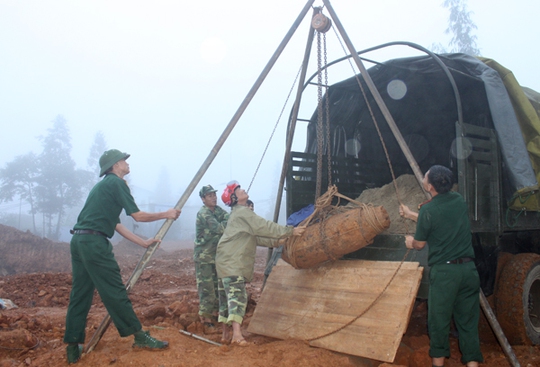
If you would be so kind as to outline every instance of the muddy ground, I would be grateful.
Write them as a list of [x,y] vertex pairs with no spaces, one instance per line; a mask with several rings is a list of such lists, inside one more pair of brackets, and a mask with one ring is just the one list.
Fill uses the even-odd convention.
[[[155,352],[132,350],[133,337],[121,338],[112,324],[92,353],[83,355],[77,366],[154,366],[159,367],[188,366],[310,366],[411,366],[416,367],[431,366],[428,351],[429,340],[426,327],[426,306],[424,302],[417,302],[394,363],[390,364],[311,347],[306,342],[295,340],[280,340],[248,333],[246,330],[260,295],[267,249],[260,249],[258,253],[255,278],[248,288],[251,298],[243,328],[246,339],[252,344],[248,347],[216,346],[182,334],[178,330],[186,330],[219,343],[220,334],[207,334],[197,319],[198,298],[196,292],[191,243],[164,243],[155,254],[131,293],[130,297],[145,328],[158,338],[170,341],[170,349]],[[0,299],[11,300],[18,308],[0,310],[0,367],[17,366],[66,366],[65,345],[62,341],[65,325],[65,316],[71,285],[68,243],[54,243],[0,224],[0,275]],[[486,362],[481,365],[491,367],[510,366],[484,319],[481,324],[482,349]],[[126,241],[115,246],[115,253],[122,269],[123,278],[127,280],[145,250]],[[514,350],[522,366],[540,366],[540,348],[536,346],[515,346]],[[96,294],[87,325],[87,342],[107,313]],[[461,366],[457,338],[451,336],[452,358],[446,361],[446,366]]]

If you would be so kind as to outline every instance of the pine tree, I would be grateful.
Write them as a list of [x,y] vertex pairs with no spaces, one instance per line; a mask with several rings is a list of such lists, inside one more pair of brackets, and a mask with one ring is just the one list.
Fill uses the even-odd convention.
[[107,144],[103,132],[98,131],[95,135],[93,144],[90,149],[90,153],[87,159],[88,170],[95,173],[94,183],[98,181],[100,171],[99,160],[101,156],[107,149]]
[[[53,127],[48,130],[48,135],[40,137],[43,147],[43,151],[38,158],[40,174],[37,178],[38,185],[36,189],[37,199],[36,207],[44,216],[48,230],[48,236],[53,239],[58,239],[63,218],[67,208],[76,205],[82,200],[83,194],[89,185],[91,173],[87,171],[75,169],[75,161],[71,158],[71,139],[66,121],[62,116],[57,116],[53,123]],[[55,218],[57,223],[52,224]]]
[[466,0],[445,0],[443,4],[444,7],[449,9],[450,13],[448,21],[448,27],[445,31],[446,35],[451,33],[452,37],[449,43],[450,51],[447,51],[446,48],[439,43],[431,46],[432,51],[440,53],[455,52],[464,53],[473,56],[480,56],[480,51],[477,45],[477,36],[472,33],[478,28],[471,19],[472,12],[468,11]]

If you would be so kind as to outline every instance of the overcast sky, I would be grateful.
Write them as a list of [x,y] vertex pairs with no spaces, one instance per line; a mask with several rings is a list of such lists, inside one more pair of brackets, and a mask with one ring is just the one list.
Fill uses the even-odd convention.
[[[205,159],[268,61],[306,3],[302,0],[276,0],[268,2],[241,0],[174,1],[170,0],[139,1],[91,0],[0,0],[0,120],[2,128],[0,148],[0,167],[20,154],[42,152],[38,136],[46,134],[57,115],[64,115],[71,132],[74,158],[79,168],[86,168],[86,160],[96,132],[103,131],[109,147],[130,153],[131,184],[150,191],[154,190],[163,167],[169,172],[175,204]],[[311,10],[200,184],[212,184],[221,191],[227,181],[236,178],[246,189],[254,174],[302,61],[309,25]],[[450,36],[445,34],[449,13],[440,0],[382,0],[369,2],[357,0],[333,0],[332,5],[357,50],[393,41],[410,41],[429,48],[433,43],[448,45]],[[468,6],[477,29],[478,45],[483,56],[491,58],[513,71],[520,84],[540,91],[537,17],[540,12],[540,0],[469,0]],[[291,108],[289,101],[266,157],[249,192],[264,213],[272,206],[283,157],[286,120]],[[345,55],[332,29],[327,35],[329,61]],[[306,124],[298,124],[294,150],[303,150]],[[396,48],[378,60],[418,54],[402,48]],[[353,75],[350,69],[329,75],[330,85]],[[316,101],[307,99],[299,117],[310,118]],[[316,69],[316,58],[311,58],[309,75]],[[322,1],[318,0],[313,5],[322,6]]]

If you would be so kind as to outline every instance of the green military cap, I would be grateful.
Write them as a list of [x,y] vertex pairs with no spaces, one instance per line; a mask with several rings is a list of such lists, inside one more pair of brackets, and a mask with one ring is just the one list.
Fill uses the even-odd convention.
[[200,197],[203,198],[209,193],[211,193],[218,192],[210,185],[206,185],[202,187],[199,192]]
[[105,151],[102,155],[99,160],[100,168],[100,173],[99,177],[102,177],[105,173],[108,170],[116,163],[123,159],[127,159],[131,155],[124,152],[122,152],[116,149],[112,149]]

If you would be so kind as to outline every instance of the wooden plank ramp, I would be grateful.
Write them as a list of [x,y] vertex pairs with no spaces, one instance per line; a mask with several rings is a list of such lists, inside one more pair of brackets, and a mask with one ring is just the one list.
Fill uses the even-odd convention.
[[[393,362],[399,345],[408,324],[422,275],[423,268],[416,262],[398,262],[355,260],[341,260],[323,264],[315,268],[297,270],[282,260],[278,261],[267,280],[266,284],[248,328],[248,332],[281,339],[291,339],[310,340],[331,333],[330,335],[310,341],[310,345],[352,355],[388,362]],[[342,330],[332,333],[355,319],[359,315],[363,315]],[[387,285],[397,271],[391,283]]]

